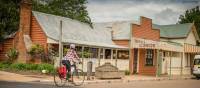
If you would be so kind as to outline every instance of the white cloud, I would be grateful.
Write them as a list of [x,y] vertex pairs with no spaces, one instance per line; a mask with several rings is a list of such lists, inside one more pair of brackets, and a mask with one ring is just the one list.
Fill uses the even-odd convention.
[[177,22],[179,15],[184,13],[185,10],[193,7],[197,5],[200,5],[200,1],[190,0],[88,0],[87,9],[91,18],[93,22],[103,22],[121,20],[138,20],[139,18],[139,16],[145,16],[150,18],[157,24],[172,24]]

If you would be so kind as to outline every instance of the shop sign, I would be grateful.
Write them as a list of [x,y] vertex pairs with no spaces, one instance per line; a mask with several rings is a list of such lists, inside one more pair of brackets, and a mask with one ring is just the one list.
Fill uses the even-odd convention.
[[151,40],[142,39],[138,38],[133,38],[132,43],[133,48],[154,48],[152,49],[156,48],[159,42]]

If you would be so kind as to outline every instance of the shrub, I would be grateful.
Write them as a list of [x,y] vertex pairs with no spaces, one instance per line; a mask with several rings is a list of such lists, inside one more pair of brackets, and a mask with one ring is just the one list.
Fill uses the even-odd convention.
[[37,70],[38,68],[38,64],[26,64],[25,68],[23,69],[28,70]]
[[40,55],[44,53],[44,49],[41,45],[37,44],[33,44],[28,52],[31,56]]
[[26,64],[22,63],[15,63],[10,65],[10,69],[19,70],[26,70]]
[[44,70],[47,70],[47,73],[51,73],[50,74],[54,72],[55,70],[53,65],[51,64],[45,64],[47,63],[41,64],[34,64],[20,63],[12,63],[14,64],[9,63],[5,62],[7,63],[0,63],[0,69],[6,69],[10,70],[8,69],[12,70],[25,71],[37,71],[41,73],[43,69]]
[[49,64],[41,64],[39,65],[37,70],[41,72],[43,70],[47,70],[47,72],[51,73],[55,72],[53,71],[55,70],[53,65]]
[[10,62],[1,62],[0,65],[0,69],[8,69],[11,64]]
[[130,75],[130,71],[129,70],[125,70],[125,75]]
[[8,56],[8,61],[12,62],[16,59],[18,55],[18,51],[14,48],[11,48],[6,54],[7,58]]

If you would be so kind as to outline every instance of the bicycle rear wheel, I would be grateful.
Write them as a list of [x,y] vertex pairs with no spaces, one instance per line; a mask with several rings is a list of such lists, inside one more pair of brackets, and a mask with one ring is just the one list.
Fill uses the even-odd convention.
[[83,71],[84,70],[78,69],[77,70],[73,72],[72,76],[73,80],[73,84],[76,86],[79,86],[83,84],[85,79],[85,75]]
[[65,78],[61,76],[62,75],[58,73],[60,72],[57,71],[55,72],[54,73],[54,82],[56,86],[61,87],[65,85],[66,79]]

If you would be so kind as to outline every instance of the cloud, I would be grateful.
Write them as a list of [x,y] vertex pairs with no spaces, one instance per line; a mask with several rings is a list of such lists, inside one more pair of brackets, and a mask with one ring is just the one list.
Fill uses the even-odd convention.
[[200,1],[194,0],[88,0],[87,9],[91,18],[93,22],[106,22],[111,21],[130,20],[138,20],[140,16],[145,16],[153,19],[153,23],[154,22],[157,24],[169,24],[176,23],[180,14],[183,14],[186,9],[192,8],[197,5],[200,5]]
[[153,22],[159,24],[173,24],[177,22],[178,20],[177,16],[178,18],[180,14],[178,14],[180,13],[172,10],[173,9],[167,8],[164,10],[163,10],[160,12],[156,14],[155,13],[153,20],[154,18]]

